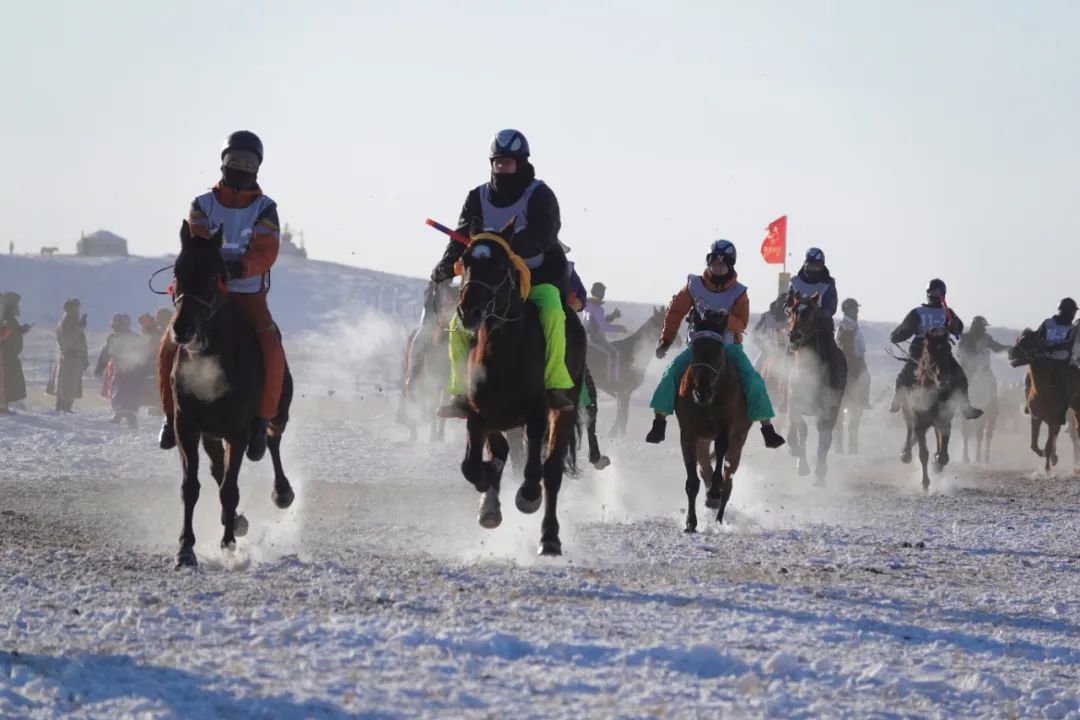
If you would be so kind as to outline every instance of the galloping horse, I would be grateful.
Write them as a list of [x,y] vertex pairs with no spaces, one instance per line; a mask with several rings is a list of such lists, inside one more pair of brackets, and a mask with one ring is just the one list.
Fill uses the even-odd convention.
[[[740,464],[742,451],[751,425],[748,415],[746,400],[734,367],[728,363],[724,349],[724,339],[728,318],[727,313],[697,312],[692,313],[692,360],[676,402],[675,412],[680,428],[680,441],[686,474],[685,489],[688,503],[685,532],[692,533],[697,530],[696,500],[702,480],[707,485],[706,507],[717,510],[717,521],[721,522],[733,488],[733,477]],[[710,444],[715,452],[715,467],[711,465]]]
[[448,281],[436,285],[425,299],[423,319],[420,326],[409,335],[405,347],[402,372],[402,390],[396,422],[406,425],[410,432],[410,441],[418,438],[416,413],[430,421],[430,440],[444,440],[445,420],[436,416],[436,409],[443,400],[446,382],[450,372],[447,329],[456,307],[454,289]]
[[990,460],[990,452],[993,436],[996,429],[999,412],[998,385],[996,377],[991,368],[988,366],[969,373],[969,395],[972,405],[983,410],[983,415],[976,419],[963,421],[961,425],[963,444],[963,462],[970,463],[969,448],[969,439],[974,433],[975,441],[975,462],[988,464]]
[[819,320],[819,295],[815,293],[805,299],[796,293],[791,307],[788,328],[789,345],[793,355],[788,383],[788,408],[790,423],[788,439],[792,454],[798,458],[798,475],[805,476],[810,473],[806,452],[808,428],[804,416],[817,416],[818,441],[816,465],[814,471],[819,483],[825,480],[827,473],[827,458],[844,395],[848,371],[846,359],[830,333],[824,329]]
[[[174,266],[174,316],[171,333],[179,348],[170,378],[175,401],[175,429],[183,467],[182,494],[185,513],[176,566],[197,566],[192,525],[193,512],[200,493],[198,474],[200,438],[211,463],[211,473],[219,487],[224,532],[220,547],[228,548],[247,532],[248,521],[236,512],[239,501],[238,476],[248,442],[252,420],[257,411],[262,384],[262,361],[254,330],[236,314],[224,289],[225,268],[220,252],[223,241],[221,228],[209,239],[192,236],[185,220],[180,231],[181,249]],[[295,496],[282,468],[280,457],[281,436],[285,429],[293,393],[293,380],[286,364],[283,390],[277,416],[270,421],[268,443],[275,474],[272,500],[281,510],[290,506]]]
[[934,471],[939,474],[949,461],[948,451],[955,406],[951,346],[947,329],[943,327],[934,327],[927,332],[923,349],[916,366],[914,386],[904,393],[902,407],[906,428],[906,437],[900,460],[906,464],[911,462],[913,446],[917,439],[922,473],[922,488],[928,490],[930,482],[928,469],[929,453],[926,435],[928,430],[933,428],[936,436],[937,448],[934,458]]
[[853,455],[859,454],[859,432],[863,413],[870,407],[870,377],[865,358],[858,355],[855,350],[855,327],[849,328],[842,325],[837,332],[836,341],[845,358],[849,372],[847,386],[844,395],[835,438],[838,453],[844,452],[844,425],[846,420],[848,429],[847,452]]
[[666,308],[654,308],[651,315],[636,331],[624,338],[610,343],[617,353],[618,375],[613,378],[607,355],[589,345],[588,366],[598,389],[615,397],[617,402],[616,416],[610,432],[611,437],[622,437],[626,436],[631,395],[644,382],[645,368],[652,357],[655,338],[662,326]]
[[[462,255],[462,283],[457,312],[463,327],[475,337],[467,362],[467,398],[470,408],[467,423],[467,448],[461,467],[463,475],[482,495],[479,522],[485,528],[496,528],[502,520],[498,494],[509,447],[504,432],[525,425],[527,453],[523,482],[516,495],[516,505],[522,513],[535,513],[544,501],[540,554],[561,555],[556,503],[564,472],[575,473],[578,440],[577,411],[559,413],[549,410],[544,384],[545,341],[536,307],[525,299],[528,293],[528,276],[518,268],[509,246],[514,224],[513,220],[497,234],[473,231],[470,246]],[[571,396],[579,400],[585,364],[585,332],[576,313],[566,313],[566,364],[575,385]],[[541,447],[547,435],[546,459],[541,463]],[[492,458],[484,461],[485,446]]]
[[[1045,458],[1044,470],[1048,473],[1058,462],[1057,447],[1057,437],[1066,420],[1068,410],[1080,411],[1080,372],[1067,363],[1051,360],[1044,355],[1038,334],[1030,329],[1025,329],[1009,352],[1010,364],[1014,367],[1029,366],[1026,385],[1028,406],[1031,417],[1031,448],[1037,456]],[[1048,425],[1048,434],[1044,449],[1038,446],[1041,423]]]

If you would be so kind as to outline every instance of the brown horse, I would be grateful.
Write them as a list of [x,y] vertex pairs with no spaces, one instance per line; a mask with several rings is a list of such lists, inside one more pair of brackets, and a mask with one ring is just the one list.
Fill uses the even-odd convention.
[[448,281],[434,286],[425,298],[424,311],[420,326],[410,334],[406,342],[402,371],[402,389],[396,421],[408,427],[411,441],[415,441],[418,437],[416,416],[427,419],[430,424],[429,437],[431,441],[443,441],[445,434],[445,420],[436,415],[436,409],[444,400],[446,383],[450,372],[448,349],[448,326],[456,308],[455,290]]
[[789,315],[788,336],[790,348],[793,354],[788,385],[788,398],[787,402],[790,424],[788,439],[790,451],[797,459],[797,467],[800,477],[811,474],[806,454],[808,428],[804,416],[817,416],[818,441],[815,474],[819,484],[823,483],[827,475],[827,458],[844,396],[848,373],[847,362],[831,334],[820,320],[819,295],[815,293],[806,299],[795,293]]
[[[1027,404],[1030,414],[1031,448],[1036,455],[1045,459],[1044,468],[1047,473],[1058,463],[1057,437],[1066,421],[1068,409],[1080,410],[1080,372],[1066,362],[1051,360],[1045,356],[1038,334],[1030,329],[1025,329],[1009,352],[1010,364],[1014,367],[1028,366],[1028,374],[1026,382]],[[1049,427],[1045,447],[1039,448],[1040,426],[1044,423]]]
[[[225,268],[220,252],[223,241],[221,228],[209,239],[192,236],[186,220],[181,227],[181,249],[174,266],[174,298],[175,314],[170,331],[179,347],[170,380],[175,400],[175,430],[183,467],[182,495],[185,513],[176,566],[197,566],[192,525],[193,514],[200,492],[198,473],[200,438],[211,463],[211,473],[219,487],[224,532],[220,547],[229,548],[248,531],[248,521],[236,512],[239,501],[238,477],[259,401],[262,384],[262,362],[255,332],[234,310],[223,287]],[[275,473],[272,500],[281,510],[290,506],[295,496],[281,465],[280,446],[293,394],[292,376],[286,365],[283,390],[277,416],[270,421],[268,445]]]
[[[525,478],[515,497],[518,510],[529,515],[545,504],[540,551],[544,555],[562,554],[557,515],[557,499],[564,473],[576,473],[576,453],[579,436],[577,406],[570,413],[549,411],[544,381],[546,343],[536,307],[522,296],[522,279],[508,250],[514,224],[513,220],[497,234],[473,232],[471,244],[461,257],[463,274],[457,313],[464,329],[474,336],[467,363],[467,399],[469,406],[466,454],[461,466],[462,474],[482,495],[479,523],[486,528],[498,527],[502,519],[498,496],[502,472],[510,449],[504,432],[525,426],[527,459],[524,470]],[[566,312],[566,366],[575,384],[571,398],[579,400],[585,365],[585,332],[576,313]],[[541,445],[546,443],[546,459],[541,460]],[[484,461],[485,447],[491,459]]]
[[957,401],[953,378],[953,360],[948,332],[945,327],[934,327],[927,332],[923,349],[916,365],[914,386],[904,394],[902,408],[906,429],[906,436],[900,459],[906,464],[912,461],[912,448],[917,440],[922,473],[922,488],[928,490],[930,482],[927,431],[934,429],[937,445],[933,467],[934,473],[940,473],[950,460],[948,452],[951,434],[951,427]]
[[847,386],[843,398],[841,410],[838,416],[835,438],[837,453],[843,453],[845,440],[844,433],[845,419],[847,423],[847,452],[853,455],[859,454],[859,433],[862,416],[870,406],[870,375],[865,359],[857,354],[855,348],[856,332],[855,328],[841,325],[836,334],[836,341],[844,356],[849,370]]
[[[706,507],[717,510],[717,521],[721,522],[733,488],[733,478],[740,465],[742,451],[751,425],[745,398],[734,367],[728,363],[724,348],[724,339],[728,318],[727,313],[708,313],[700,316],[696,310],[691,314],[692,330],[691,350],[692,360],[676,403],[675,413],[679,423],[681,447],[686,474],[685,489],[688,502],[685,531],[692,534],[697,528],[696,500],[702,480],[707,485]],[[710,444],[715,452],[715,467],[710,456]]]
[[659,333],[666,311],[665,307],[655,307],[648,319],[635,331],[625,338],[610,343],[617,353],[618,375],[613,378],[607,355],[589,343],[587,361],[597,389],[615,397],[617,404],[615,419],[609,434],[617,438],[626,436],[631,396],[644,381],[646,367],[654,355],[655,336]]

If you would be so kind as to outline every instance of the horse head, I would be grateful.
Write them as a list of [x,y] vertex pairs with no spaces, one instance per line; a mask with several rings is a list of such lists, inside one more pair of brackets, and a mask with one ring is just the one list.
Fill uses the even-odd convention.
[[1040,357],[1042,345],[1036,332],[1030,328],[1026,328],[1017,339],[1013,347],[1008,350],[1008,359],[1012,367],[1020,367],[1029,364]]
[[517,318],[510,316],[510,311],[521,302],[519,272],[509,250],[515,222],[513,218],[497,233],[484,232],[475,220],[470,228],[470,244],[461,257],[462,278],[457,313],[466,331],[476,332],[483,323],[489,319],[503,322]]
[[919,386],[941,386],[948,383],[952,378],[944,371],[948,367],[951,356],[951,344],[947,328],[943,326],[929,328],[925,336],[922,353],[916,366],[916,381]]
[[692,397],[695,403],[703,407],[711,405],[715,400],[720,389],[720,385],[726,374],[727,364],[724,339],[728,322],[728,313],[705,310],[696,310],[692,315],[692,325],[690,346],[692,355],[690,370],[693,387]]
[[227,292],[225,288],[225,265],[220,253],[223,243],[223,235],[221,227],[209,238],[192,235],[189,224],[185,219],[180,230],[181,250],[174,263],[173,298],[175,316],[172,326],[173,339],[177,344],[186,345],[206,336],[205,327],[227,301]]
[[792,350],[798,350],[810,341],[817,332],[818,325],[817,320],[819,309],[820,295],[816,292],[805,298],[796,292],[793,297],[789,312],[788,331],[788,341]]

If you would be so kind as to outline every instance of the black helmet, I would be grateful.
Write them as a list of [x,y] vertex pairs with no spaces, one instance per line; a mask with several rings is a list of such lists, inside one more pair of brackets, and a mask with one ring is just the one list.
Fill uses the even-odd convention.
[[1078,306],[1075,300],[1070,297],[1066,297],[1061,302],[1058,309],[1060,312],[1067,313],[1073,313],[1077,312]]
[[818,263],[825,264],[825,253],[819,248],[815,247],[811,247],[806,253],[804,260],[804,263]]
[[252,132],[247,130],[239,130],[230,134],[224,141],[221,153],[221,158],[224,159],[226,154],[230,151],[235,150],[244,150],[254,153],[257,157],[260,164],[263,162],[263,146],[259,137]]
[[841,310],[846,313],[850,310],[857,310],[860,306],[858,302],[853,298],[845,299],[841,305]]
[[730,241],[723,239],[712,241],[706,260],[710,263],[713,258],[718,257],[722,259],[728,266],[733,266],[737,258],[737,252],[734,244]]
[[598,281],[593,283],[590,289],[590,293],[595,297],[602,297],[606,291],[606,287],[603,283]]
[[489,159],[493,160],[497,157],[508,157],[523,160],[529,158],[530,152],[528,141],[522,133],[514,129],[505,129],[498,132],[493,138],[490,145]]
[[947,291],[946,285],[943,280],[936,278],[930,281],[927,289],[927,293],[936,291],[943,295],[945,295]]
[[985,328],[989,326],[987,319],[984,316],[978,315],[973,318],[972,323],[972,328]]

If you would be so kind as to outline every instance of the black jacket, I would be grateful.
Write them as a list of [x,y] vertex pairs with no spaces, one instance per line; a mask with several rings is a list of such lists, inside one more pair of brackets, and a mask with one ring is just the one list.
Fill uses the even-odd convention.
[[[907,315],[899,326],[891,333],[890,340],[894,343],[899,343],[913,337],[909,351],[910,356],[917,358],[921,353],[924,343],[924,338],[915,337],[920,325],[920,319],[918,313],[918,308],[914,308]],[[950,334],[958,337],[963,333],[964,323],[954,311],[948,309],[949,319],[947,328]],[[924,308],[929,306],[924,304]]]

